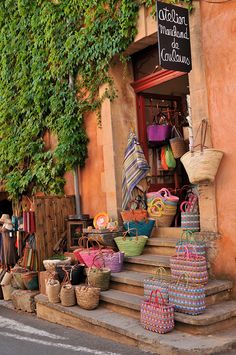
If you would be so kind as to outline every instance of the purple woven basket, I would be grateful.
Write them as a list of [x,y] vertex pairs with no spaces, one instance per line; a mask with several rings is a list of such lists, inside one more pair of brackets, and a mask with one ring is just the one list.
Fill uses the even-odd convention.
[[121,272],[123,268],[124,256],[124,252],[114,252],[116,253],[111,253],[105,254],[103,255],[105,266],[105,267],[110,269],[112,271],[110,272],[116,273]]
[[167,140],[170,136],[172,127],[169,125],[162,125],[152,124],[147,127],[147,132],[148,140],[151,142],[161,142]]

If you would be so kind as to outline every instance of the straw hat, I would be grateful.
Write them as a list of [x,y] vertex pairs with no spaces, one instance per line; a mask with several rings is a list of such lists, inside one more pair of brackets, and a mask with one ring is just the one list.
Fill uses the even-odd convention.
[[7,214],[2,214],[1,219],[0,217],[0,222],[10,224],[12,224],[12,221],[9,215]]

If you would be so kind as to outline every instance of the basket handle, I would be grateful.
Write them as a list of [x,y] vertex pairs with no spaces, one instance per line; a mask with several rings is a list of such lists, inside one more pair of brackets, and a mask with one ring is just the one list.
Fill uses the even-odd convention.
[[65,274],[64,273],[64,278],[62,282],[62,285],[71,284],[71,273],[70,271],[70,276],[69,278],[69,273],[66,269],[65,266],[62,266],[62,270],[63,270]]
[[161,280],[165,274],[166,277],[167,273],[167,272],[165,268],[163,267],[158,267],[156,270],[155,274],[153,275],[157,277],[158,276],[160,276]]
[[176,286],[178,286],[182,278],[183,278],[186,283],[186,286],[188,286],[189,280],[189,274],[185,272],[186,273],[182,273],[178,278],[177,281]]
[[153,294],[155,297],[154,299],[156,304],[160,303],[158,301],[158,297],[157,293],[159,293],[161,301],[161,304],[164,305],[165,305],[165,301],[159,289],[155,289],[157,290],[152,290],[150,294],[149,300],[150,304],[152,302],[152,298]]
[[87,240],[86,245],[86,249],[89,250],[88,242],[89,243],[90,242],[91,243],[92,241],[92,245],[94,243],[98,245],[98,246],[101,251],[102,247],[100,243],[99,242],[99,241],[92,237],[88,237]]
[[176,127],[177,126],[173,126],[172,128],[171,135],[172,138],[179,137],[179,138],[183,138],[183,137],[180,132]]
[[134,230],[136,231],[136,238],[138,241],[138,233],[137,228],[133,228],[129,229],[123,233],[123,235],[122,239],[125,240],[126,240],[126,237],[129,232],[129,231]]
[[207,146],[205,146],[206,137],[208,125],[208,122],[206,118],[203,118],[199,126],[196,134],[195,139],[195,141],[197,137],[200,130],[201,137],[200,138],[200,144],[193,146],[193,148],[192,153],[195,147],[200,146],[201,152],[203,152],[204,148],[207,148]]
[[83,235],[81,235],[83,236],[79,238],[78,245],[79,247],[84,248],[86,247],[86,242],[88,238],[87,236]]

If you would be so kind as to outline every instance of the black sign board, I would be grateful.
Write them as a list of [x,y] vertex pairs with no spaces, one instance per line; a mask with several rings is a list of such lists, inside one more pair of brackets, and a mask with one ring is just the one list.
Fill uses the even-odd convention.
[[174,70],[184,72],[188,72],[192,69],[191,58],[190,40],[189,25],[188,10],[184,8],[167,4],[162,2],[157,1],[157,20],[158,20],[159,60],[161,67],[165,69]]

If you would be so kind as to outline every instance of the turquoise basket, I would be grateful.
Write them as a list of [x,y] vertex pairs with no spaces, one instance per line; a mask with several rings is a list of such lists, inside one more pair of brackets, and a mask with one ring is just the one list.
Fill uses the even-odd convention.
[[127,230],[130,236],[136,236],[136,229],[137,231],[137,235],[144,235],[149,237],[151,235],[153,228],[155,224],[155,219],[149,219],[141,221],[136,221],[124,222],[124,226],[125,230]]

